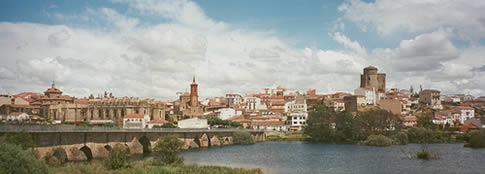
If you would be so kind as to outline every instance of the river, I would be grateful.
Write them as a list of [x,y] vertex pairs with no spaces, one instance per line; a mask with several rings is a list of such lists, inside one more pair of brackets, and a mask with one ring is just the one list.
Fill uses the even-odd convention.
[[464,148],[462,143],[452,144],[435,144],[429,145],[426,147],[439,156],[437,159],[429,160],[421,160],[411,157],[416,152],[421,150],[423,146],[418,144],[398,145],[387,147],[377,147],[353,145],[338,145],[316,144],[301,142],[262,142],[252,145],[238,145],[204,149],[191,150],[179,153],[184,156],[185,164],[214,165],[219,165],[235,167],[254,168],[261,168],[265,174],[273,174],[296,173],[300,174],[329,173],[439,173],[485,173],[485,149],[480,149]]

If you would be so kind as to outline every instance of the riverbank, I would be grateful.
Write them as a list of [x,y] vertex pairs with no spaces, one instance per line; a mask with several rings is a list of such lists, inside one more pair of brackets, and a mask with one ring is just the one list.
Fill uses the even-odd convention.
[[302,132],[294,132],[290,133],[280,133],[267,136],[265,140],[268,141],[308,141],[310,137],[305,135],[304,136]]
[[150,162],[144,161],[137,162],[132,162],[126,167],[120,169],[112,170],[106,169],[102,164],[98,163],[91,163],[87,162],[81,163],[68,163],[63,166],[59,167],[49,167],[49,174],[87,174],[96,173],[119,174],[135,174],[146,173],[169,174],[175,174],[179,173],[190,174],[263,174],[262,170],[258,168],[254,169],[238,168],[227,167],[223,166],[205,165],[197,165],[193,164],[185,165],[151,165]]

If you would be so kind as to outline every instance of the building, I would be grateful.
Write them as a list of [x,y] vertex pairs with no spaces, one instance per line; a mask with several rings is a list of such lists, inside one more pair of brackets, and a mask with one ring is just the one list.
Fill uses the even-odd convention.
[[357,102],[357,96],[345,96],[344,99],[345,111],[350,112],[357,112],[358,105]]
[[174,114],[176,115],[177,119],[177,120],[187,118],[191,118],[195,116],[196,115],[201,115],[197,113],[201,113],[205,112],[205,109],[203,105],[199,104],[198,97],[198,85],[195,80],[195,76],[193,77],[193,81],[190,85],[190,89],[191,87],[190,93],[185,92],[181,95],[180,96],[178,100],[174,101]]
[[453,103],[459,103],[461,102],[461,98],[458,96],[445,96],[443,100],[443,101]]
[[327,98],[324,100],[324,104],[325,104],[330,107],[333,107],[335,111],[344,111],[345,109],[345,103],[343,98]]
[[435,109],[442,109],[442,107],[440,97],[440,91],[432,89],[426,89],[422,91],[421,91],[419,95],[419,102],[423,104],[427,104],[430,108]]
[[478,127],[479,128],[484,129],[485,127],[485,119],[479,118],[474,118],[466,120],[465,120],[464,124],[465,124],[469,123],[474,125]]
[[198,85],[195,80],[195,75],[193,78],[193,81],[190,86],[191,87],[190,94],[190,106],[193,107],[197,107],[199,103],[198,98]]
[[139,129],[148,128],[147,124],[150,120],[150,116],[146,114],[126,114],[123,118],[123,128],[130,129]]
[[0,107],[5,104],[11,104],[11,96],[9,95],[0,95]]
[[383,93],[386,89],[386,83],[385,78],[386,80],[386,74],[384,73],[378,73],[378,69],[376,67],[372,66],[369,66],[365,68],[364,67],[363,74],[361,74],[361,81],[360,88],[373,88],[377,90],[378,91],[382,91]]
[[289,126],[289,130],[296,131],[301,131],[304,126],[306,125],[306,121],[308,117],[307,107],[306,100],[304,96],[297,96],[295,101],[289,102],[285,105],[285,112],[287,116],[287,123],[290,127]]
[[392,113],[396,115],[401,115],[402,111],[401,101],[396,99],[381,99],[380,102],[379,107],[384,110],[390,111]]
[[288,125],[286,125],[284,121],[252,121],[251,124],[251,129],[256,130],[276,131],[287,131],[288,129]]
[[369,105],[376,105],[377,103],[377,99],[376,92],[375,88],[358,88],[354,90],[354,94],[356,95],[360,95],[365,96],[366,104]]
[[25,105],[9,104],[5,104],[1,106],[0,107],[0,114],[8,114],[12,112],[23,112],[29,114],[40,114],[40,106]]
[[244,109],[252,111],[259,110],[266,110],[268,109],[266,104],[263,102],[261,98],[255,97],[247,97],[244,99],[244,103],[241,103],[245,105]]
[[29,115],[25,113],[21,112],[13,112],[7,115],[7,121],[12,122],[16,121],[21,122],[29,120]]
[[[68,104],[72,104],[75,102],[75,98],[67,95],[62,95],[63,93],[60,89],[56,88],[54,80],[50,89],[49,87],[46,91],[45,91],[43,96],[41,96],[37,99],[30,103],[30,105],[40,107],[40,112],[39,110],[40,115],[41,115],[48,120],[62,120],[62,116],[63,118],[67,117],[67,113],[63,112],[65,113],[60,114],[60,112],[65,111],[68,109],[64,109],[56,110],[60,107],[56,105]],[[70,120],[73,121],[81,121],[79,120]]]
[[169,122],[165,120],[152,120],[148,122],[147,123],[148,128],[152,129],[154,126],[162,126],[167,123]]
[[220,109],[219,109],[215,111],[213,112],[215,112],[215,116],[223,120],[229,119],[230,118],[236,116],[242,115],[242,111],[231,108],[222,108]]
[[258,130],[277,131],[286,131],[288,130],[288,126],[286,125],[284,120],[281,119],[283,118],[273,115],[269,115],[271,116],[260,116],[250,117],[251,121],[250,125],[251,129]]
[[474,114],[474,108],[466,106],[460,106],[454,109],[461,111],[459,112],[461,112],[460,123],[463,124],[467,120],[475,117]]
[[207,120],[208,119],[201,119],[197,117],[195,117],[193,118],[187,119],[178,121],[178,127],[181,128],[186,128],[203,129],[208,129],[209,127]]
[[237,105],[242,103],[243,101],[243,97],[241,95],[237,94],[226,94],[226,100],[227,106],[232,107],[233,105]]
[[403,117],[402,119],[404,126],[409,127],[415,127],[417,124],[417,119],[418,121],[417,117],[413,116],[405,116],[407,117]]

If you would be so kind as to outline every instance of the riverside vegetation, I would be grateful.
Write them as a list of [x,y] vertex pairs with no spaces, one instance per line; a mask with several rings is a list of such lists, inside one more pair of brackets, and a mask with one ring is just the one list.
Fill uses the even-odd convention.
[[[464,146],[478,148],[485,147],[485,130],[478,133],[470,133],[455,135],[439,130],[437,126],[433,124],[429,117],[419,117],[417,127],[405,129],[398,115],[395,115],[388,111],[375,109],[353,114],[348,112],[336,112],[333,108],[320,104],[311,108],[309,114],[306,127],[304,127],[303,134],[308,136],[307,140],[312,142],[323,143],[360,144],[364,145],[379,146],[402,145],[410,143],[424,144],[435,143],[464,142],[469,142]],[[430,153],[425,147],[422,151],[417,153],[415,156],[421,159],[429,159]]]
[[[177,152],[181,150],[182,144],[176,136],[172,135],[165,136],[157,140],[153,150],[160,155],[160,157],[138,162],[126,162],[130,152],[124,145],[118,144],[111,150],[108,158],[104,159],[104,163],[91,163],[87,162],[79,163],[66,163],[67,157],[65,151],[60,148],[55,149],[43,159],[38,158],[35,151],[30,149],[33,145],[32,137],[27,133],[22,133],[0,137],[0,173],[5,174],[68,174],[101,173],[124,174],[146,173],[169,174],[179,173],[210,174],[257,174],[264,173],[259,169],[252,169],[236,168],[221,166],[211,166],[185,165],[183,158],[177,155]],[[244,132],[233,139],[241,144],[249,144],[254,143],[254,140],[248,132]]]

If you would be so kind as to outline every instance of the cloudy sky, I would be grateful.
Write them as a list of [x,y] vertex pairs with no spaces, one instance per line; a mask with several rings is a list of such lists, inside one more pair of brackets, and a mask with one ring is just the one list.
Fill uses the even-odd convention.
[[177,97],[176,92],[188,90],[193,74],[198,80],[200,97],[221,96],[227,93],[249,94],[261,91],[263,87],[281,86],[305,91],[313,87],[319,93],[329,93],[339,91],[352,91],[359,86],[360,74],[365,66],[374,65],[387,74],[387,87],[407,88],[411,86],[438,89],[446,94],[461,93],[485,96],[485,0],[458,1],[454,0],[388,0],[366,1],[355,0],[333,1],[307,1],[279,0],[257,1],[217,1],[211,0],[189,1],[154,0],[68,1],[59,0],[33,1],[16,0],[12,1],[0,1],[0,93],[13,94],[26,91],[43,92],[55,79],[57,87],[67,94],[79,97],[101,94],[105,91],[112,91],[115,96],[131,96],[169,100]]

